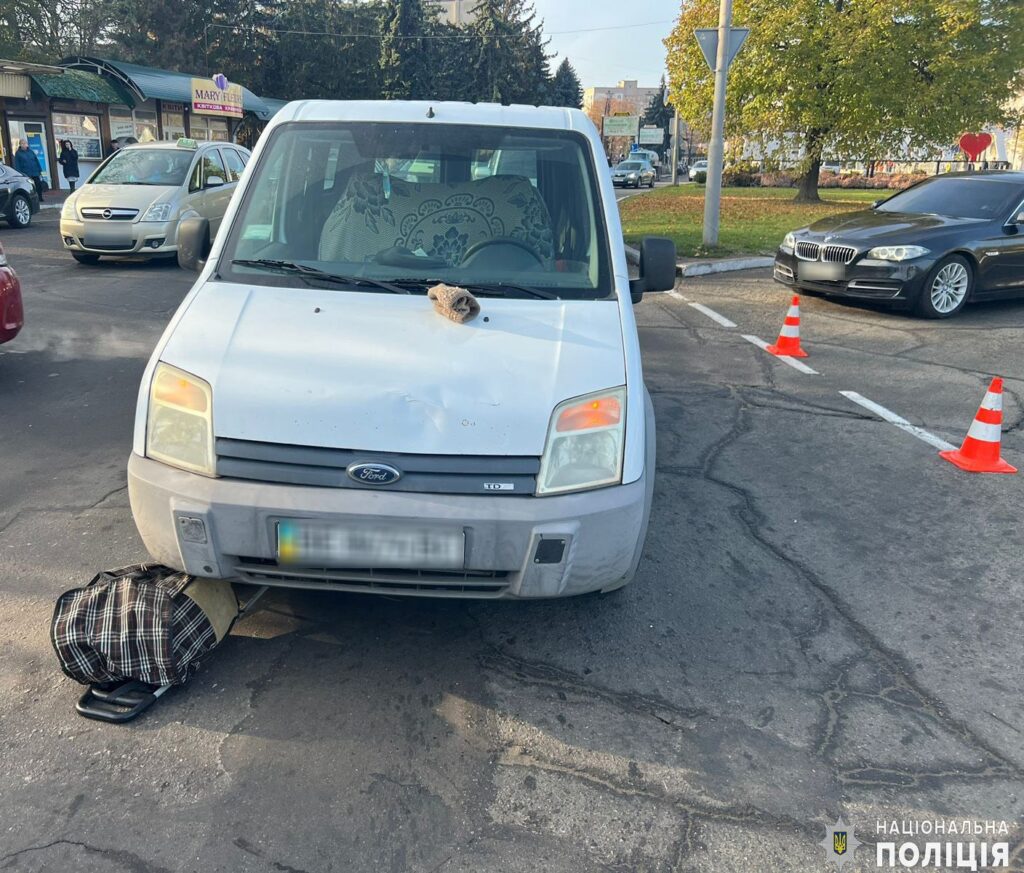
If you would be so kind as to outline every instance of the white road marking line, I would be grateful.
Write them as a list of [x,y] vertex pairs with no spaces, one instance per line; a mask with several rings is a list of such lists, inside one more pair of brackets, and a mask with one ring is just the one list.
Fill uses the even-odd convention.
[[684,295],[674,289],[667,292],[667,296],[673,297],[675,299],[687,302],[688,298]]
[[[817,371],[803,363],[798,359],[791,356],[773,356],[789,365],[795,369],[806,374],[819,375]],[[763,350],[767,350],[769,344],[755,335],[741,335],[745,339]]]
[[689,306],[697,310],[726,328],[735,328],[737,324],[706,306],[699,303],[690,302]]
[[942,451],[954,450],[956,447],[937,436],[914,425],[893,412],[853,391],[840,391],[839,393],[848,399],[874,413],[886,421]]

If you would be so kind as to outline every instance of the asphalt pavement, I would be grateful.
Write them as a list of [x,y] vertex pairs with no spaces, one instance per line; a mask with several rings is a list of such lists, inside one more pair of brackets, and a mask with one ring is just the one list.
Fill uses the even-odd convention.
[[138,382],[150,350],[193,278],[171,264],[117,263],[80,267],[59,251],[55,213],[42,213],[27,232],[0,230],[0,238],[24,284],[27,325],[19,339],[0,349],[0,793],[0,871],[169,871],[423,871],[666,871],[834,871],[819,843],[840,815],[861,842],[843,872],[875,869],[876,820],[1004,820],[1011,824],[1011,869],[1024,869],[1024,714],[1020,499],[1023,476],[971,476],[938,459],[936,447],[851,401],[841,391],[856,392],[937,438],[959,445],[992,374],[1006,377],[1003,456],[1024,469],[1024,302],[975,306],[953,321],[933,322],[806,297],[801,310],[808,374],[768,355],[744,336],[775,340],[790,296],[763,271],[684,280],[672,294],[651,295],[637,308],[646,374],[658,417],[658,477],[650,533],[637,581],[617,594],[551,602],[441,602],[299,592],[269,594],[193,680],[130,726],[106,727],[73,714],[78,687],[60,674],[47,639],[53,600],[98,571],[145,559],[128,507],[124,479]]

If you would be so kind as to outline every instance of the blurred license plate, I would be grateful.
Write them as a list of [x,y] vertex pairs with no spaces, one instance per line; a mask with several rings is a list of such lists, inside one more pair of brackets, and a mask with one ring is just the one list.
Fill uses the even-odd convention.
[[128,248],[132,247],[132,239],[131,228],[115,223],[113,226],[96,222],[89,222],[85,224],[84,242],[86,246],[117,246]]
[[841,264],[827,263],[810,262],[806,263],[799,263],[798,268],[798,277],[810,281],[832,281],[844,279],[845,273],[844,266]]
[[461,529],[449,529],[425,526],[402,526],[342,525],[326,522],[283,520],[278,523],[278,559],[280,563],[326,567],[391,568],[418,569],[460,569],[464,566],[465,536]]

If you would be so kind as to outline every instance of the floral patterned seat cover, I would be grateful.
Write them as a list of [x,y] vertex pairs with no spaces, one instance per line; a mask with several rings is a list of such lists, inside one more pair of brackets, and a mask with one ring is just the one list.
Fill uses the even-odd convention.
[[550,216],[543,199],[525,176],[499,175],[462,183],[415,183],[373,172],[354,174],[323,227],[319,249],[319,260],[357,262],[372,259],[379,252],[395,247],[424,252],[431,257],[442,258],[451,266],[457,266],[471,247],[484,240],[510,238],[522,241],[536,251],[548,266],[553,256],[553,236]]

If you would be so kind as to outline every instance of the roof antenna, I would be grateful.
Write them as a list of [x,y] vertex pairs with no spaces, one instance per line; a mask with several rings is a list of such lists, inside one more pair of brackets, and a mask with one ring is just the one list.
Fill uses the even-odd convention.
[[427,114],[427,118],[433,118],[435,117],[435,113],[432,106],[428,108]]

